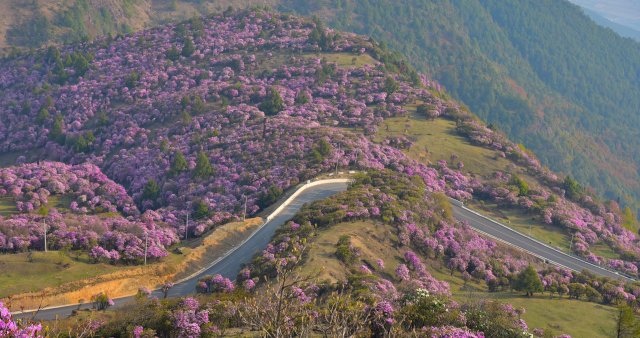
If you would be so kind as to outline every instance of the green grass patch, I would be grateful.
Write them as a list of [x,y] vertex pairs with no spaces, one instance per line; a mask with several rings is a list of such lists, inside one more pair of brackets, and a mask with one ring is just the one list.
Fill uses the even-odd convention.
[[[440,118],[431,120],[415,115],[416,104],[404,107],[409,111],[409,116],[386,119],[378,130],[377,140],[381,141],[385,138],[395,136],[405,136],[413,141],[414,145],[404,152],[414,159],[427,164],[443,160],[447,161],[451,165],[451,155],[455,153],[464,164],[463,172],[472,175],[488,176],[496,171],[516,171],[518,175],[529,183],[536,182],[535,178],[531,177],[521,168],[510,168],[512,161],[496,156],[497,152],[471,144],[467,139],[457,134],[455,122]],[[516,209],[499,208],[496,204],[488,203],[481,204],[474,200],[470,206],[514,229],[566,252],[571,252],[570,248],[571,236],[565,230],[553,225],[549,225],[541,221],[538,217]],[[606,243],[599,243],[591,247],[592,253],[608,258],[620,258]]]
[[476,201],[466,203],[469,208],[474,209],[489,217],[522,233],[537,239],[542,242],[550,245],[564,251],[570,252],[570,246],[571,236],[560,228],[554,225],[547,224],[541,221],[533,215],[518,209],[506,208],[499,208],[495,203],[480,203]]
[[74,199],[72,196],[68,195],[51,195],[48,199],[48,207],[50,208],[54,208],[59,209],[57,210],[61,212],[64,211],[68,211],[71,203]]
[[357,55],[349,53],[318,53],[316,54],[305,54],[304,56],[308,58],[320,58],[325,60],[331,63],[336,63],[340,67],[361,67],[365,65],[374,65],[379,62],[372,57],[368,54]]
[[[428,270],[436,279],[449,282],[454,299],[460,303],[484,300],[494,300],[525,308],[527,312],[522,316],[531,329],[540,328],[551,330],[557,334],[566,333],[574,337],[610,337],[615,331],[615,308],[581,300],[573,300],[566,297],[559,298],[541,294],[528,298],[516,292],[488,292],[486,285],[483,281],[471,281],[465,284],[459,273],[450,274],[449,270],[440,260],[426,260]],[[347,267],[336,258],[335,254],[337,241],[343,235],[349,235],[354,246],[361,251],[354,268],[364,263],[372,264],[379,275],[391,279],[395,278],[395,270],[402,260],[405,251],[394,246],[397,242],[397,238],[389,226],[377,222],[365,221],[344,223],[320,231],[310,247],[307,261],[302,266],[300,272],[304,275],[316,274],[319,280],[337,281],[345,279]],[[381,271],[375,265],[376,258],[383,258],[386,267]]]
[[9,216],[18,212],[18,211],[15,205],[13,198],[9,197],[0,197],[0,216]]
[[[498,170],[505,170],[511,162],[506,159],[496,156],[498,152],[473,145],[463,137],[458,135],[455,129],[455,122],[444,119],[429,120],[414,116],[409,117],[399,117],[386,119],[383,124],[379,127],[378,140],[394,136],[406,136],[415,143],[406,153],[411,157],[425,163],[435,163],[440,160],[445,160],[449,162],[452,154],[456,154],[464,163],[464,172],[482,175],[488,175]],[[406,107],[409,112],[415,112],[415,105]]]
[[51,251],[46,253],[40,252],[9,254],[0,255],[0,297],[5,297],[14,294],[41,290],[48,287],[56,287],[72,281],[89,278],[127,268],[123,266],[117,266],[106,264],[92,264],[86,255],[80,255],[76,258],[74,253],[69,254],[61,251]]

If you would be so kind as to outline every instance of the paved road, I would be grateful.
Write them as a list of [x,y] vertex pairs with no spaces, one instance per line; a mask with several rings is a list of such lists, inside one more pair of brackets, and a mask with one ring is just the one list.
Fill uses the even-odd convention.
[[[321,200],[346,189],[348,185],[347,183],[327,183],[307,188],[279,213],[262,227],[248,240],[209,268],[190,279],[177,284],[168,292],[170,297],[184,296],[194,292],[197,280],[206,275],[220,274],[228,278],[234,279],[245,264],[250,262],[254,255],[262,251],[270,241],[277,228],[292,218],[303,205],[312,201]],[[18,313],[14,314],[15,318],[33,317],[38,320],[51,320],[68,316],[73,310],[91,308],[91,303],[41,309],[34,317],[34,312]],[[122,306],[133,299],[133,296],[114,299],[115,307]],[[162,299],[162,293],[156,290],[151,295]]]
[[462,221],[467,221],[471,227],[480,232],[510,244],[548,261],[552,264],[558,265],[576,271],[587,270],[599,275],[616,279],[634,280],[612,271],[590,263],[575,256],[567,254],[535,240],[506,226],[477,214],[462,206],[452,201],[453,213],[455,218]]
[[[258,230],[258,232],[243,244],[207,269],[196,276],[180,283],[170,290],[169,296],[174,297],[187,295],[193,293],[198,279],[206,275],[219,274],[233,279],[244,265],[250,261],[255,254],[260,252],[270,241],[278,227],[293,217],[303,204],[328,197],[347,188],[347,183],[329,183],[308,188],[297,197],[275,217]],[[467,221],[473,229],[528,252],[551,263],[577,271],[587,270],[599,275],[619,279],[631,279],[545,245],[527,236],[467,209],[458,202],[453,201],[452,204],[454,217],[462,221]],[[81,304],[40,310],[34,318],[41,320],[49,320],[69,315],[74,309],[90,308],[92,304]],[[132,300],[132,296],[115,299],[115,308]],[[34,316],[30,313],[14,314],[17,318]],[[162,297],[161,291],[154,291],[152,296]]]

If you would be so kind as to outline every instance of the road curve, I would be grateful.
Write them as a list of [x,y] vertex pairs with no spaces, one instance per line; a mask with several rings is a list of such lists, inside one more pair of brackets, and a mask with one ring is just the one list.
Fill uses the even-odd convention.
[[[310,186],[293,196],[289,204],[285,206],[267,222],[246,240],[237,247],[215,262],[209,268],[202,270],[195,275],[176,284],[169,292],[170,297],[184,296],[194,292],[197,281],[202,277],[206,275],[220,274],[230,279],[234,279],[243,266],[251,261],[253,257],[264,249],[271,240],[277,228],[292,218],[304,204],[323,199],[342,191],[347,190],[348,182],[329,182],[316,181]],[[15,318],[33,318],[37,320],[51,320],[68,316],[75,310],[91,308],[91,303],[68,305],[40,309],[36,314],[33,310],[12,313]],[[114,307],[119,307],[132,300],[133,296],[114,299]],[[151,295],[162,299],[162,293],[158,290],[154,290]]]
[[[184,296],[193,293],[198,279],[206,275],[219,274],[231,279],[235,278],[240,269],[247,263],[269,243],[277,228],[293,217],[304,204],[326,198],[341,191],[347,190],[348,182],[320,183],[316,181],[315,186],[311,186],[291,197],[290,203],[283,208],[250,237],[226,255],[216,261],[208,268],[201,271],[189,278],[176,284],[169,292],[170,297]],[[456,219],[466,222],[476,231],[547,261],[551,264],[577,271],[587,270],[602,276],[630,281],[635,280],[627,277],[551,247],[467,208],[458,201],[451,199],[453,215]],[[77,304],[40,309],[34,316],[34,311],[17,312],[13,314],[17,318],[33,317],[38,320],[50,320],[70,315],[73,310],[90,308],[93,304]],[[134,298],[131,296],[114,299],[115,307],[122,306]],[[155,290],[151,295],[161,298],[162,294],[159,290]]]
[[459,202],[452,200],[452,209],[454,217],[461,221],[465,221],[475,230],[516,248],[522,250],[549,262],[551,264],[577,271],[587,270],[596,274],[602,276],[629,281],[635,280],[613,271],[591,263],[580,258],[563,252],[547,245],[528,236],[479,214],[465,207]]

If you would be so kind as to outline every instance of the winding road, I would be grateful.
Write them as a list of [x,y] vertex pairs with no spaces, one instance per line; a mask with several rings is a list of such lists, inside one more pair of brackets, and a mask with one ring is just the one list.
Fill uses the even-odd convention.
[[535,256],[551,264],[575,271],[580,271],[587,270],[601,276],[617,279],[623,279],[629,281],[633,281],[634,279],[586,261],[576,256],[561,251],[515,230],[467,208],[458,201],[452,200],[453,216],[460,221],[465,221],[475,230],[510,246],[517,248]]
[[[271,240],[277,228],[292,218],[304,204],[323,199],[347,189],[348,185],[347,180],[327,180],[325,181],[317,181],[307,185],[308,187],[297,192],[272,214],[268,217],[268,221],[238,246],[214,262],[210,266],[179,282],[169,291],[168,296],[173,297],[184,296],[194,292],[197,281],[202,277],[208,275],[220,274],[228,278],[234,279],[243,266],[251,261],[253,257],[264,249]],[[91,308],[93,304],[89,303],[42,308],[38,311],[30,310],[12,313],[15,318],[33,318],[37,320],[51,320],[68,316],[74,310]],[[119,307],[134,299],[133,295],[114,299],[114,307]],[[162,299],[163,293],[159,290],[153,290],[152,295]]]
[[[184,296],[194,292],[197,281],[202,277],[206,275],[220,274],[231,279],[235,278],[240,269],[246,264],[269,243],[277,228],[292,218],[304,204],[326,198],[348,188],[348,181],[344,180],[335,180],[318,181],[308,184],[295,193],[268,217],[266,223],[238,246],[216,261],[212,262],[210,266],[177,283],[169,292],[170,297]],[[454,218],[465,221],[475,230],[494,239],[538,257],[551,264],[577,271],[587,270],[599,275],[617,279],[634,280],[618,273],[590,263],[578,257],[560,251],[465,207],[461,202],[451,199]],[[15,318],[32,317],[38,320],[50,320],[70,315],[73,310],[89,308],[93,305],[89,303],[43,308],[36,312],[32,310],[14,313]],[[116,308],[132,300],[133,296],[114,299]],[[161,298],[163,293],[156,289],[151,295]]]

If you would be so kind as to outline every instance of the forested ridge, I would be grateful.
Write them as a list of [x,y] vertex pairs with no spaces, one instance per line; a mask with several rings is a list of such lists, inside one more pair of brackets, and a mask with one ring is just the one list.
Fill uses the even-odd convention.
[[442,83],[453,96],[461,100],[483,119],[533,150],[552,169],[569,173],[609,198],[630,202],[640,196],[638,181],[638,109],[640,105],[639,86],[640,45],[592,22],[580,8],[565,1],[498,1],[490,0],[402,1],[367,0],[361,1],[329,0],[317,2],[286,0],[283,8],[309,15],[318,15],[337,28],[370,35],[406,55],[413,64]]

